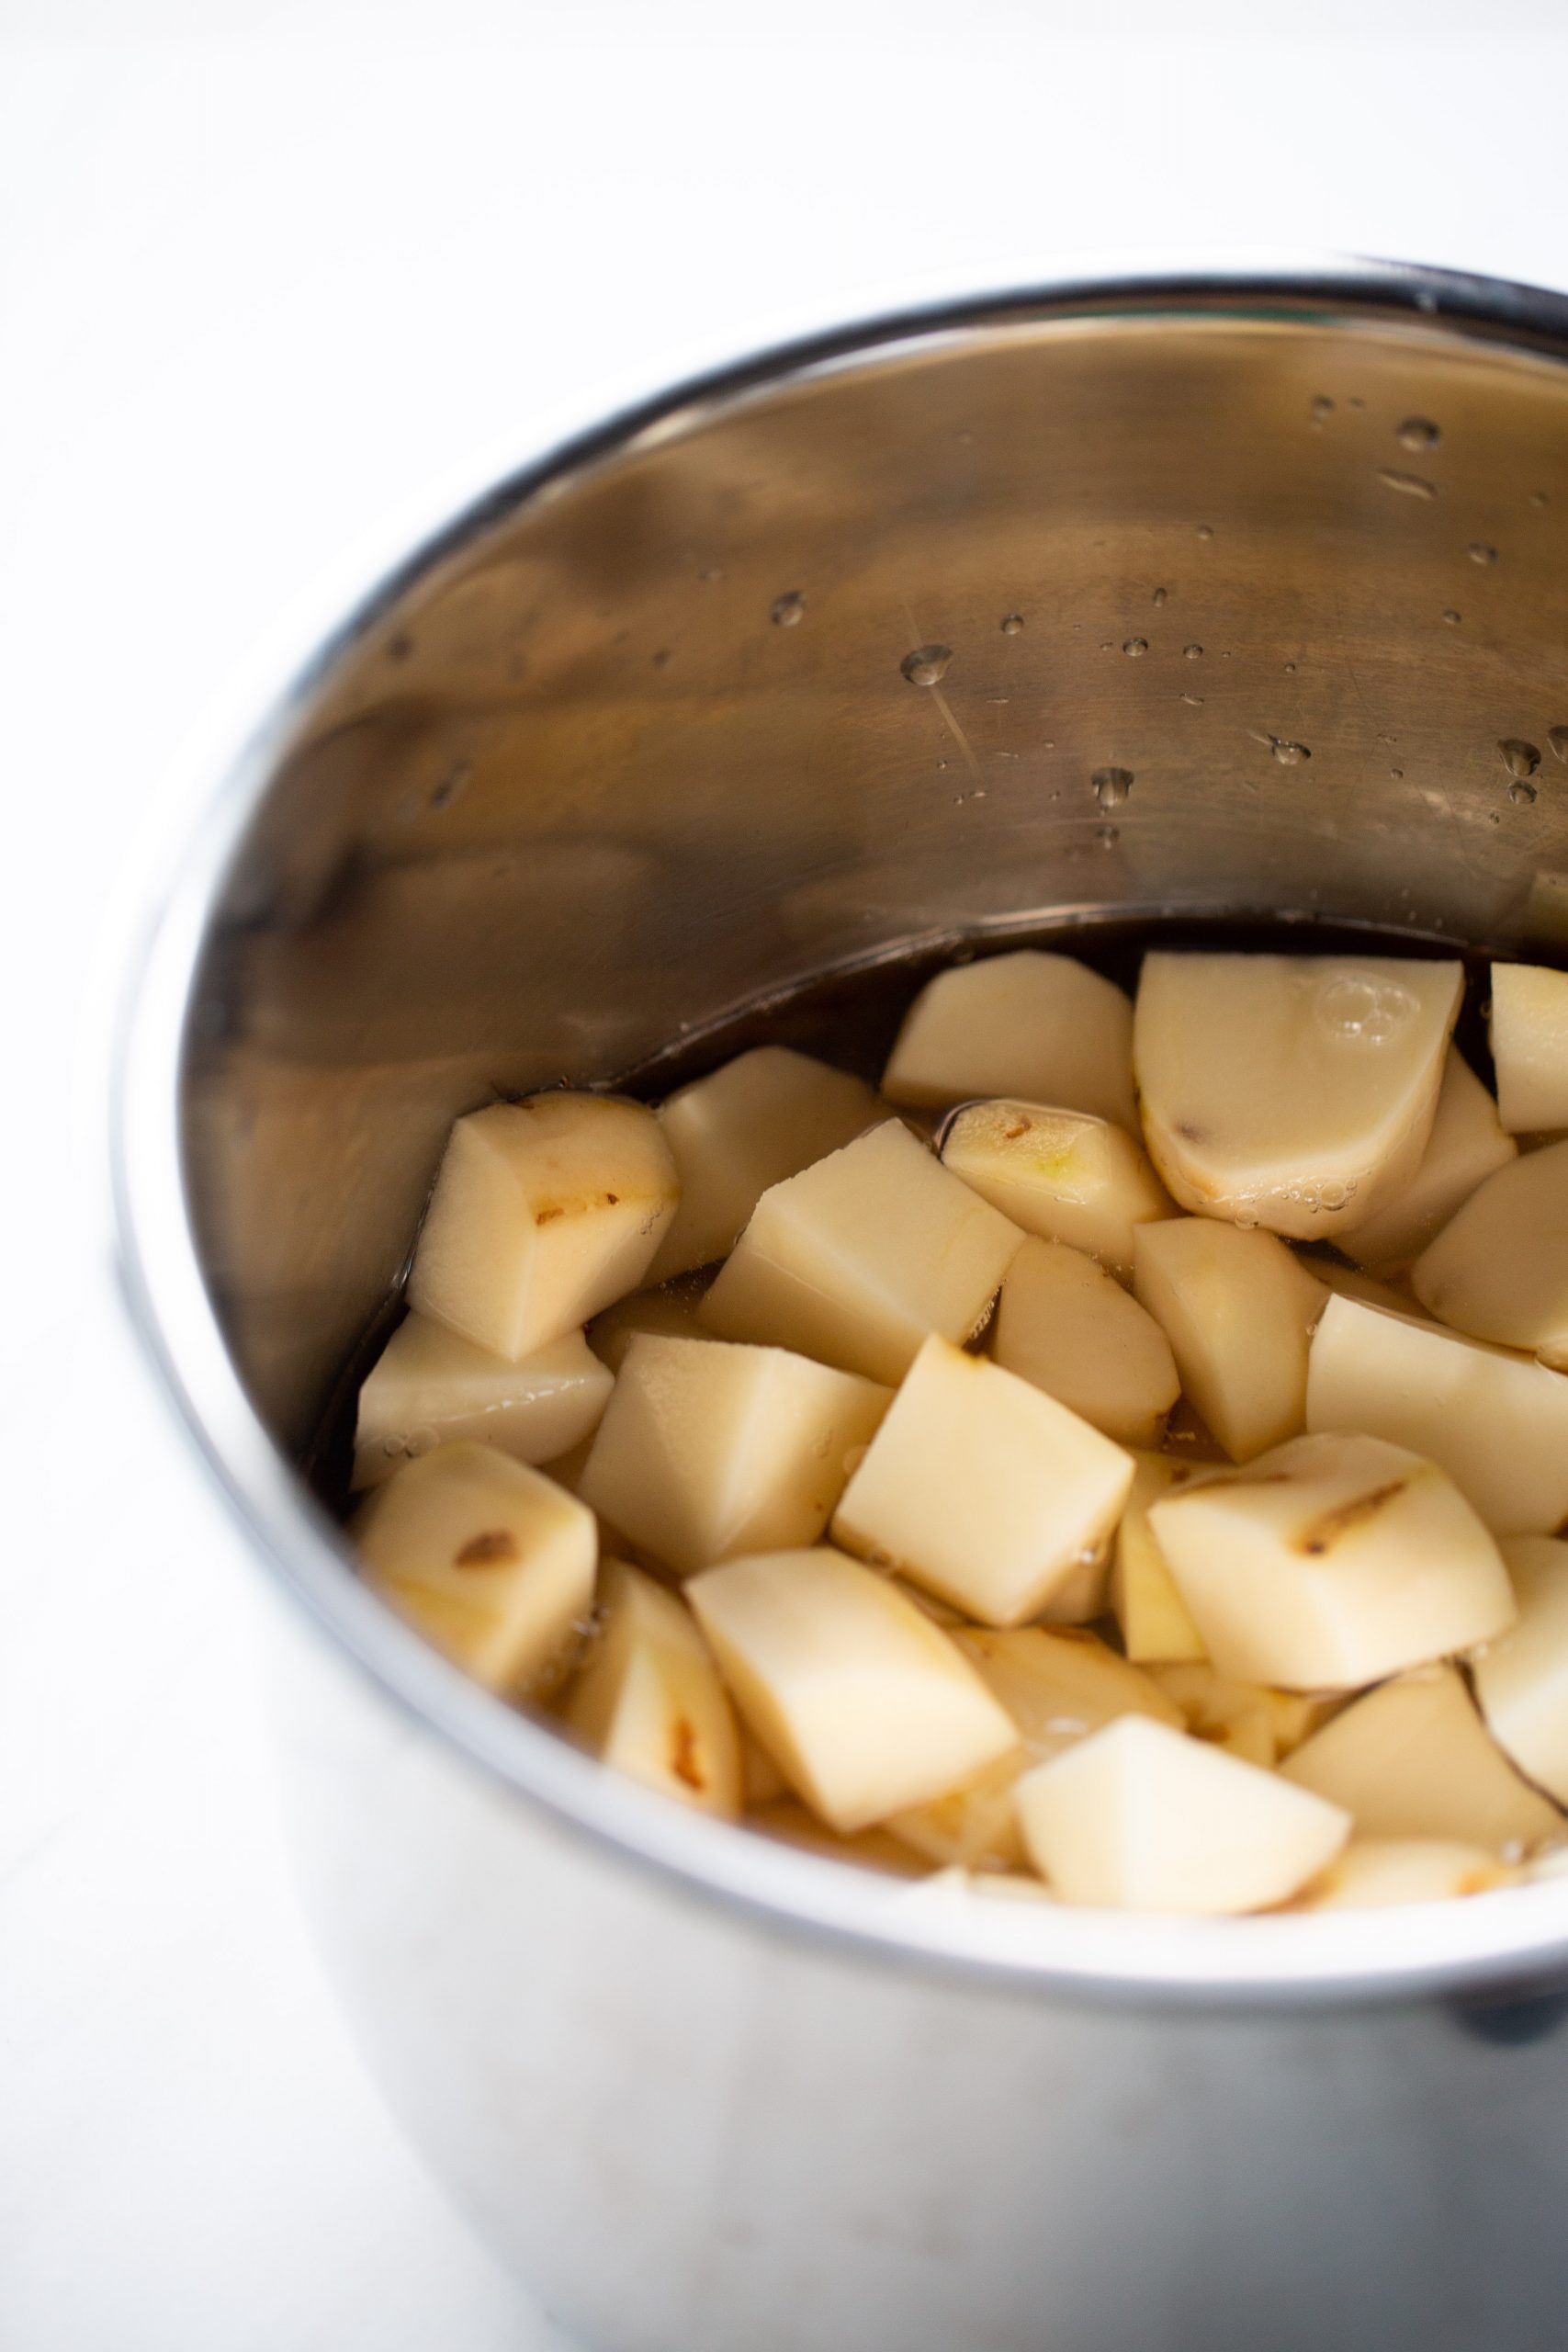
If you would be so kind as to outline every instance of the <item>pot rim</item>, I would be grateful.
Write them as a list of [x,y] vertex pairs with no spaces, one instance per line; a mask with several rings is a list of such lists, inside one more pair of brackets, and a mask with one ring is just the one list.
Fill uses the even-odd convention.
[[467,1679],[358,1581],[340,1532],[304,1489],[246,1400],[203,1282],[186,1196],[180,1132],[180,1079],[195,974],[216,892],[291,727],[341,652],[416,580],[522,502],[646,438],[685,429],[705,413],[817,372],[884,356],[894,346],[1079,317],[1092,320],[1288,305],[1289,312],[1441,328],[1568,362],[1568,296],[1479,276],[1363,259],[1311,256],[1198,262],[1120,275],[1067,275],[1043,285],[933,302],[797,338],[679,382],[513,466],[387,564],[361,571],[355,597],[333,596],[302,661],[276,665],[260,724],[252,695],[192,764],[208,800],[204,815],[153,885],[121,980],[109,1071],[109,1168],[119,1283],[132,1325],[179,1420],[253,1550],[338,1651],[399,1707],[529,1804],[625,1860],[774,1933],[806,1934],[883,1962],[982,1976],[1022,1990],[1179,2007],[1270,2007],[1534,1992],[1568,1981],[1568,1877],[1467,1900],[1380,1911],[1208,1920],[1117,1914],[979,1898],[929,1883],[891,1881],[697,1815],[622,1778]]

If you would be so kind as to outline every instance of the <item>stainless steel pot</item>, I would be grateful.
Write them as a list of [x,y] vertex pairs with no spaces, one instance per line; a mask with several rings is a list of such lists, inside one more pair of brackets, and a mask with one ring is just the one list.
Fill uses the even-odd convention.
[[[399,1272],[446,1124],[498,1088],[615,1076],[812,980],[979,939],[1151,916],[1261,913],[1562,956],[1568,936],[1568,301],[1410,269],[1344,268],[1053,288],[852,329],[681,389],[505,481],[376,589],[286,694],[234,769],[152,928],[125,1029],[117,1147],[125,1281],[148,1348],[257,1551],[302,1608],[281,1694],[307,1872],[351,2020],[409,2129],[496,2247],[604,2352],[1244,2352],[1340,2346],[1535,2351],[1561,2335],[1568,2164],[1568,1883],[1424,1911],[1201,1924],[949,1902],[699,1821],[615,1779],[456,1676],[357,1587],[334,1530],[289,1465]],[[940,684],[912,684],[901,666],[921,646],[952,652]]]

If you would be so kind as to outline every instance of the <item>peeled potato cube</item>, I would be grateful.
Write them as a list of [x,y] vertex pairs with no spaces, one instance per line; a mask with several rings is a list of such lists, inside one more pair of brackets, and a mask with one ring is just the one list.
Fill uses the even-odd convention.
[[1542,1537],[1513,1537],[1501,1546],[1520,1608],[1517,1623],[1474,1656],[1472,1669],[1478,1703],[1492,1736],[1519,1769],[1563,1806],[1568,1806],[1568,1543]]
[[1422,1251],[1462,1204],[1488,1175],[1515,1157],[1517,1148],[1500,1124],[1496,1103],[1455,1046],[1450,1046],[1431,1133],[1423,1159],[1405,1185],[1370,1218],[1343,1228],[1337,1236],[1337,1245],[1361,1267],[1390,1270],[1405,1266]]
[[415,1312],[411,1312],[394,1333],[359,1391],[352,1484],[358,1490],[389,1478],[403,1461],[443,1442],[466,1439],[490,1443],[530,1464],[543,1464],[577,1445],[597,1422],[613,1385],[613,1375],[589,1349],[581,1331],[570,1332],[514,1364]]
[[839,1835],[849,1835],[953,1789],[1006,1753],[1017,1740],[1012,1721],[952,1640],[882,1577],[829,1547],[755,1556],[705,1570],[685,1589],[741,1715],[799,1796]]
[[1342,1806],[1353,1817],[1358,1836],[1378,1838],[1435,1838],[1470,1842],[1495,1851],[1512,1847],[1527,1848],[1561,1831],[1564,1822],[1555,1807],[1522,1779],[1488,1734],[1456,1668],[1445,1664],[1399,1677],[1355,1701],[1309,1738],[1280,1767],[1284,1778]]
[[1443,1471],[1406,1450],[1368,1436],[1324,1434],[1293,1439],[1238,1472],[1198,1479],[1150,1505],[1150,1523],[1217,1671],[1235,1679],[1309,1691],[1349,1689],[1491,1638],[1514,1621],[1515,1600],[1495,1542]]
[[994,1762],[975,1781],[917,1807],[907,1808],[890,1815],[885,1826],[908,1849],[936,1866],[992,1871],[1026,1867],[1013,1798],[1013,1788],[1027,1760],[1021,1753]]
[[603,1628],[559,1709],[561,1719],[608,1766],[701,1811],[731,1819],[739,1814],[741,1797],[741,1765],[738,1730],[730,1703],[696,1624],[679,1598],[620,1560],[604,1562],[599,1605]]
[[1010,1095],[1089,1113],[1134,1130],[1137,1119],[1132,1083],[1132,1009],[1122,990],[1077,960],[1055,954],[1023,949],[945,969],[922,989],[907,1015],[884,1075],[883,1091],[891,1101],[937,1108],[986,1096]]
[[1077,1248],[1123,1277],[1131,1272],[1134,1228],[1145,1221],[1172,1216],[1176,1212],[1143,1151],[1122,1126],[1087,1114],[1019,1101],[1002,1100],[968,1103],[946,1125],[942,1146],[942,1163],[1024,1232]]
[[613,1374],[618,1374],[634,1339],[644,1332],[654,1336],[695,1339],[710,1336],[700,1318],[700,1306],[708,1283],[705,1277],[680,1276],[659,1287],[642,1290],[615,1304],[595,1317],[584,1334],[590,1349]]
[[1180,1710],[1184,1725],[1191,1736],[1208,1741],[1248,1761],[1269,1770],[1302,1742],[1339,1702],[1221,1677],[1206,1660],[1151,1665],[1150,1676]]
[[1410,1277],[1419,1301],[1439,1320],[1473,1337],[1530,1351],[1550,1363],[1568,1369],[1568,1139],[1523,1155],[1499,1169],[1479,1187],[1417,1261]]
[[1180,1389],[1169,1343],[1156,1323],[1093,1259],[1061,1243],[1026,1239],[1004,1278],[990,1340],[995,1362],[1053,1396],[1112,1440],[1127,1446],[1154,1446]]
[[934,1337],[927,1340],[839,1504],[832,1524],[837,1544],[900,1571],[988,1623],[1010,1625],[1037,1613],[1108,1541],[1130,1488],[1134,1467],[1127,1454],[1052,1398],[993,1363]]
[[1134,1013],[1134,1062],[1146,1147],[1168,1190],[1184,1208],[1300,1238],[1320,1238],[1364,1221],[1411,1182],[1426,1151],[1464,978],[1461,964],[1375,958],[1154,952],[1144,962]]
[[598,1542],[592,1513],[543,1474],[486,1445],[461,1442],[440,1446],[406,1464],[373,1492],[354,1525],[353,1535],[366,1581],[459,1666],[491,1689],[516,1696],[537,1690],[564,1664],[592,1600]]
[[1392,1839],[1355,1838],[1303,1892],[1292,1907],[1314,1912],[1408,1905],[1471,1895],[1515,1883],[1521,1874],[1484,1848],[1454,1840],[1434,1838]]
[[702,1320],[716,1336],[788,1348],[891,1385],[901,1379],[930,1332],[964,1340],[978,1328],[1022,1238],[1021,1232],[950,1173],[895,1119],[764,1193],[733,1253],[702,1303]]
[[1229,1915],[1283,1902],[1324,1869],[1349,1837],[1347,1813],[1269,1772],[1135,1715],[1106,1726],[1066,1753],[1023,1776],[1015,1793],[1025,1846],[1055,1893],[1068,1904],[1153,1911]]
[[675,1206],[678,1189],[673,1161],[655,1114],[640,1104],[611,1097],[560,1091],[493,1106],[459,1119],[452,1129],[417,1246],[407,1293],[412,1307],[514,1363],[572,1329],[640,1283]]
[[843,1490],[848,1459],[870,1441],[891,1399],[887,1388],[779,1349],[646,1335],[633,1340],[578,1486],[580,1496],[639,1549],[682,1576],[743,1552],[786,1551],[817,1542]]
[[1568,972],[1537,966],[1495,963],[1491,967],[1490,1040],[1496,1071],[1501,1124],[1511,1135],[1568,1128]]
[[767,1046],[744,1053],[712,1074],[678,1090],[660,1105],[658,1115],[673,1157],[680,1185],[680,1204],[660,1243],[646,1279],[656,1283],[728,1255],[766,1190],[851,1142],[877,1118],[878,1098],[862,1080],[786,1047]]
[[1234,1461],[1244,1462],[1303,1429],[1310,1332],[1323,1306],[1323,1291],[1273,1234],[1243,1230],[1209,1218],[1179,1218],[1139,1227],[1135,1239],[1134,1295],[1162,1329],[1171,1347],[1183,1388],[1215,1438]]
[[1568,1377],[1526,1356],[1468,1340],[1422,1317],[1388,1313],[1338,1296],[1330,1300],[1311,1344],[1305,1420],[1309,1430],[1362,1431],[1418,1452],[1442,1467],[1495,1534],[1548,1533],[1568,1519]]
[[1190,1481],[1197,1465],[1157,1454],[1134,1453],[1134,1479],[1116,1534],[1110,1589],[1111,1598],[1128,1658],[1140,1663],[1201,1660],[1206,1657],[1204,1645],[1147,1520],[1148,1505],[1161,1495]]

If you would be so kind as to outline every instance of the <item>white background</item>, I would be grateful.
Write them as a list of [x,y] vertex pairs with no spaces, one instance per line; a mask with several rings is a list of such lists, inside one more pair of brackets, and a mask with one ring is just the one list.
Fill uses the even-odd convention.
[[99,1042],[129,878],[170,813],[163,778],[191,723],[304,587],[432,485],[694,364],[785,331],[935,291],[1040,277],[1090,251],[1275,244],[1362,249],[1568,285],[1568,212],[1560,134],[1568,48],[1560,0],[1316,0],[1048,5],[657,0],[288,6],[0,0],[0,1006],[9,1117],[0,1158],[0,2340],[10,2352],[541,2352],[563,2343],[465,2236],[383,2119],[319,1977],[294,1904],[252,1695],[252,1576],[142,1381],[113,1307],[99,1173]]

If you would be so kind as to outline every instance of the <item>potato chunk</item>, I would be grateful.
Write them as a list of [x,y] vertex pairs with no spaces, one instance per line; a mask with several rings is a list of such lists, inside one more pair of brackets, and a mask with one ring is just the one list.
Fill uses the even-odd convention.
[[654,1114],[639,1104],[612,1097],[562,1091],[492,1106],[457,1120],[451,1133],[422,1230],[408,1285],[409,1304],[479,1344],[516,1363],[574,1328],[640,1283],[675,1206],[678,1187],[672,1158]]
[[870,1442],[891,1399],[888,1388],[779,1349],[647,1335],[633,1340],[577,1488],[583,1499],[638,1548],[683,1576],[740,1553],[790,1550],[817,1542],[843,1490],[850,1458]]
[[942,970],[922,989],[907,1015],[883,1078],[883,1091],[891,1101],[936,1108],[987,1096],[1010,1095],[1091,1114],[1136,1130],[1132,1076],[1132,1008],[1122,991],[1073,957],[1023,949]]
[[574,1447],[595,1425],[613,1387],[613,1376],[575,1330],[514,1364],[414,1311],[399,1326],[359,1391],[352,1482],[356,1490],[383,1482],[407,1459],[442,1442],[467,1439],[488,1442],[530,1464],[542,1464]]
[[1426,1151],[1464,978],[1461,964],[1376,958],[1156,952],[1145,958],[1134,1015],[1134,1062],[1147,1148],[1166,1185],[1181,1206],[1300,1238],[1323,1237],[1364,1221],[1411,1182]]
[[1422,1251],[1461,1204],[1487,1176],[1516,1156],[1517,1148],[1500,1124],[1496,1103],[1455,1046],[1450,1046],[1432,1130],[1422,1161],[1403,1189],[1370,1218],[1342,1229],[1336,1238],[1339,1247],[1365,1269],[1391,1271],[1405,1266]]
[[741,1767],[739,1735],[731,1706],[697,1625],[681,1600],[636,1568],[617,1560],[604,1562],[599,1603],[603,1623],[590,1654],[559,1707],[561,1721],[609,1766],[698,1810],[733,1819],[741,1806]]
[[1158,1688],[1180,1709],[1184,1729],[1248,1761],[1269,1770],[1299,1745],[1341,1703],[1337,1695],[1304,1694],[1223,1678],[1204,1660],[1156,1664],[1147,1670]]
[[1169,1344],[1156,1322],[1093,1259],[1061,1243],[1026,1239],[1004,1279],[990,1340],[995,1362],[1053,1396],[1117,1442],[1131,1446],[1154,1447],[1180,1390]]
[[1282,1902],[1324,1869],[1348,1839],[1351,1821],[1342,1809],[1235,1758],[1146,1720],[1132,1716],[1100,1730],[1059,1758],[1025,1774],[1015,1797],[1026,1848],[1055,1893],[1069,1904],[1156,1911],[1222,1914],[1249,1911]]
[[1495,1534],[1551,1532],[1568,1518],[1568,1377],[1522,1355],[1462,1338],[1438,1324],[1337,1298],[1331,1299],[1311,1343],[1305,1422],[1310,1431],[1363,1431],[1422,1453],[1445,1470]]
[[1472,1336],[1533,1351],[1552,1365],[1568,1369],[1568,1139],[1522,1156],[1501,1168],[1481,1185],[1416,1261],[1410,1277],[1418,1299],[1438,1319]]
[[1496,1070],[1501,1124],[1512,1136],[1568,1128],[1568,972],[1537,966],[1495,963],[1491,967],[1490,1040]]
[[1303,1429],[1310,1331],[1324,1306],[1324,1292],[1281,1241],[1269,1233],[1242,1230],[1210,1218],[1181,1218],[1140,1227],[1135,1238],[1134,1296],[1167,1334],[1184,1390],[1212,1432],[1234,1461],[1244,1462]]
[[1477,1699],[1490,1732],[1517,1766],[1560,1804],[1568,1807],[1568,1543],[1540,1537],[1514,1537],[1501,1545],[1519,1605],[1517,1623],[1474,1656],[1472,1666]]
[[942,1146],[942,1163],[1023,1231],[1083,1250],[1123,1278],[1132,1272],[1134,1229],[1146,1220],[1173,1216],[1176,1211],[1144,1152],[1122,1127],[1100,1118],[1019,1101],[1003,1100],[969,1103],[946,1126]]
[[1077,1570],[1107,1544],[1132,1484],[1131,1457],[1054,1399],[999,1367],[935,1337],[927,1340],[839,1504],[833,1521],[833,1540],[844,1548],[896,1568],[989,1624],[1011,1625],[1037,1613]]
[[1161,1495],[1190,1481],[1197,1465],[1157,1454],[1135,1453],[1134,1484],[1116,1532],[1110,1596],[1129,1659],[1142,1663],[1203,1660],[1207,1656],[1204,1645],[1148,1521],[1148,1505]]
[[1292,1907],[1308,1912],[1400,1905],[1470,1895],[1515,1883],[1521,1874],[1481,1846],[1438,1838],[1390,1839],[1355,1838],[1315,1880],[1308,1885]]
[[1501,1556],[1481,1520],[1442,1471],[1407,1450],[1366,1436],[1313,1435],[1293,1440],[1238,1472],[1198,1479],[1150,1505],[1150,1523],[1217,1670],[1229,1678],[1299,1690],[1346,1690],[1490,1638],[1513,1622],[1516,1606]]
[[863,1081],[820,1061],[782,1046],[765,1046],[742,1054],[716,1071],[674,1091],[657,1113],[673,1157],[680,1185],[679,1205],[659,1245],[646,1278],[654,1284],[728,1255],[766,1190],[853,1140],[878,1118],[878,1098]]
[[829,1547],[755,1556],[709,1569],[692,1579],[685,1589],[741,1714],[796,1792],[834,1831],[846,1836],[953,1788],[1012,1748],[1017,1737],[1011,1719],[952,1640],[882,1577]]
[[786,1347],[891,1385],[901,1379],[931,1331],[962,1341],[978,1329],[1023,1238],[1020,1230],[952,1175],[895,1119],[764,1193],[736,1250],[703,1301],[701,1319],[718,1337]]
[[1562,1830],[1562,1815],[1519,1775],[1488,1735],[1456,1668],[1443,1664],[1402,1676],[1356,1700],[1301,1746],[1280,1768],[1284,1777],[1345,1808],[1361,1837],[1379,1838],[1432,1838],[1465,1841],[1494,1850],[1530,1846]]
[[487,1445],[460,1442],[442,1445],[407,1464],[370,1496],[351,1530],[367,1582],[442,1650],[487,1687],[513,1696],[539,1690],[563,1667],[592,1598],[598,1543],[592,1513],[543,1474]]
[[642,1290],[611,1306],[593,1318],[584,1334],[590,1349],[615,1374],[618,1374],[634,1339],[640,1334],[694,1339],[709,1336],[700,1318],[700,1306],[709,1283],[707,1275],[678,1277],[659,1287]]

